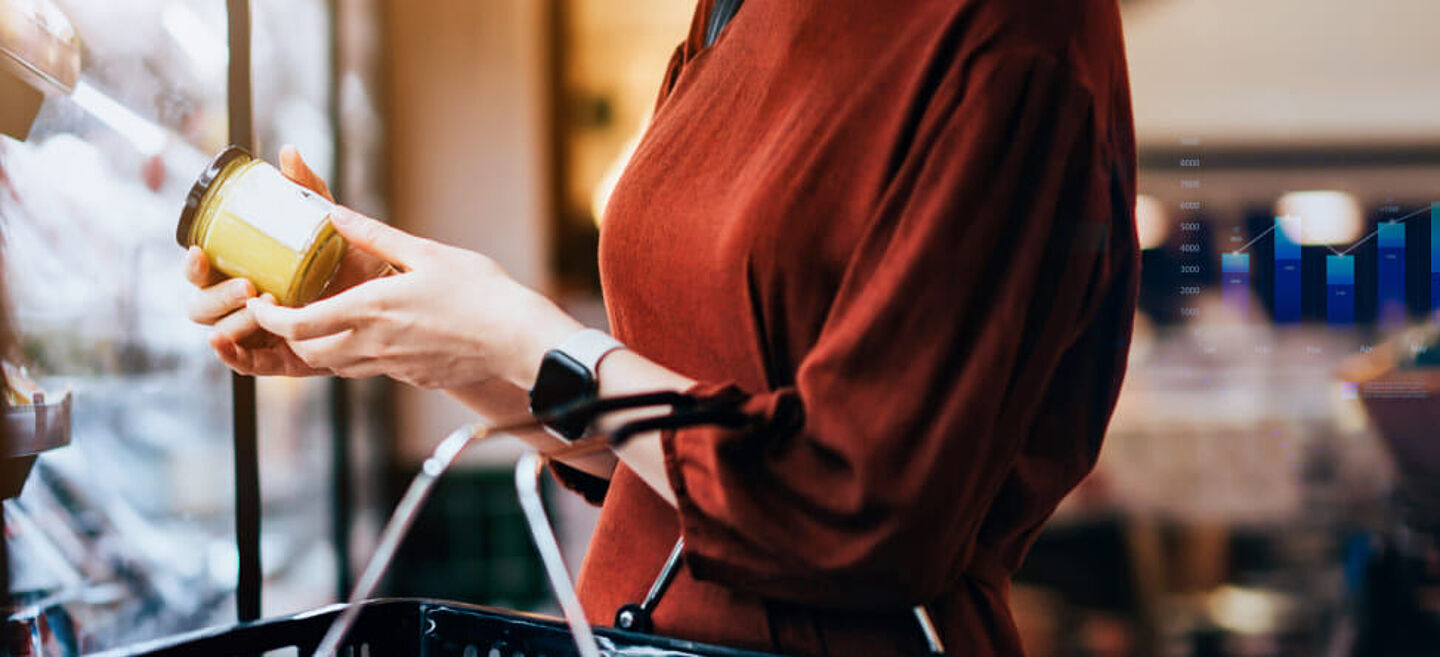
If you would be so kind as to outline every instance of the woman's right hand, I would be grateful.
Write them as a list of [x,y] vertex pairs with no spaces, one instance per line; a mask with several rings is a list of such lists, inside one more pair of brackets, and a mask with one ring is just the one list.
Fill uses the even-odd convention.
[[[330,372],[308,366],[289,347],[285,341],[261,329],[246,306],[246,301],[257,294],[254,285],[246,279],[228,278],[212,268],[200,247],[190,246],[186,255],[185,272],[187,280],[198,288],[187,306],[190,320],[213,328],[208,342],[219,359],[235,371],[249,375],[307,376],[331,374]],[[360,249],[348,249],[335,275],[322,296],[328,296],[385,273],[388,264]],[[333,200],[325,182],[307,166],[294,147],[286,146],[280,150],[279,169],[291,180]]]

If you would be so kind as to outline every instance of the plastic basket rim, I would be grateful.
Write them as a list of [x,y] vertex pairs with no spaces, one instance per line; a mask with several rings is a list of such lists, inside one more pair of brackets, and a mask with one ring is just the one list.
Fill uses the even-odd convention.
[[[234,632],[272,627],[277,628],[336,614],[346,607],[346,603],[336,603],[292,614],[245,622],[207,627],[89,654],[93,657],[137,657],[160,651],[183,649],[187,644],[216,639]],[[364,609],[411,608],[420,613],[432,611],[451,611],[514,621],[569,633],[568,627],[562,619],[548,615],[432,598],[387,597],[367,600],[356,603]],[[607,627],[595,627],[595,633],[599,636],[629,644],[640,644],[705,657],[777,657],[772,654],[693,641],[655,634],[644,634]]]

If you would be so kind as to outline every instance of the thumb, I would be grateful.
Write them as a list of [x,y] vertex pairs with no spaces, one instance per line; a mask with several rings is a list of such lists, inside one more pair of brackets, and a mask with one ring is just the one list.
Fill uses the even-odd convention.
[[279,167],[282,173],[292,181],[320,194],[333,202],[334,198],[325,181],[311,169],[301,156],[297,148],[292,145],[284,145],[279,152]]
[[351,245],[405,271],[409,271],[422,262],[434,246],[432,241],[415,236],[344,207],[336,205],[330,216],[330,220],[335,229]]

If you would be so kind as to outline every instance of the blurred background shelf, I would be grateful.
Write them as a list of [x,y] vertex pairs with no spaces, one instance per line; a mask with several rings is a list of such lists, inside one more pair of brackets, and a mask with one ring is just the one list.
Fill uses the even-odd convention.
[[18,495],[39,454],[70,444],[72,395],[67,391],[59,394],[59,399],[48,402],[44,394],[37,393],[28,405],[4,407],[3,416],[4,426],[0,431],[6,438],[0,454],[0,499],[9,499]]

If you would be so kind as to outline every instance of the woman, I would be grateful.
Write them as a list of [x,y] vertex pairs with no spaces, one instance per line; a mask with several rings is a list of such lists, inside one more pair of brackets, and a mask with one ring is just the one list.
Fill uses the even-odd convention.
[[[706,44],[713,2],[705,0],[686,41],[675,51],[652,123],[607,208],[600,250],[602,280],[613,333],[627,348],[614,350],[598,339],[576,376],[594,375],[601,396],[667,388],[738,401],[758,422],[748,429],[697,428],[639,436],[616,455],[556,467],[563,480],[605,505],[580,578],[581,597],[593,622],[610,624],[621,604],[640,601],[678,536],[685,536],[683,568],[653,617],[661,634],[798,655],[898,655],[924,652],[911,606],[926,605],[952,655],[1017,655],[1022,651],[1007,605],[1008,579],[1055,504],[1092,468],[1123,372],[1136,284],[1133,136],[1118,13],[1114,0],[749,0],[712,44]],[[402,273],[364,282],[302,309],[277,308],[244,281],[213,282],[199,252],[190,253],[190,277],[205,288],[192,309],[195,320],[216,325],[212,345],[238,371],[262,374],[385,375],[420,386],[445,389],[489,417],[523,414],[525,390],[546,384],[541,361],[583,327],[546,299],[514,282],[482,255],[426,241],[343,209],[332,220],[354,247],[342,288],[388,261]],[[281,161],[288,174],[319,189],[321,185],[290,150]],[[554,437],[530,436],[541,447],[555,447]]]

